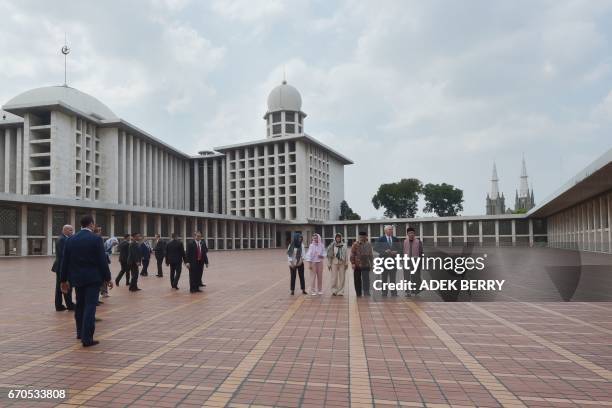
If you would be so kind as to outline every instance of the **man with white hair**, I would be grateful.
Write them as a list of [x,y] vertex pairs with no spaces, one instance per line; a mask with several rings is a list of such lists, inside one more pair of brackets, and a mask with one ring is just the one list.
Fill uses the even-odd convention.
[[[60,286],[60,271],[64,245],[66,240],[72,236],[74,232],[74,229],[72,225],[64,225],[61,233],[56,240],[55,245],[55,259],[51,269],[56,274],[55,297],[55,305],[56,311],[74,310],[74,305],[72,301],[72,292],[71,290],[64,294],[63,295]],[[65,306],[62,303],[62,297],[64,298]]]
[[[399,239],[393,235],[394,226],[390,225],[386,225],[384,228],[384,235],[378,238],[375,244],[375,250],[378,254],[379,257],[386,258],[395,258],[396,255],[401,253],[402,247]],[[387,286],[383,284],[387,282],[396,283],[396,268],[389,269],[385,268],[382,274],[382,281],[383,285],[382,296],[387,296]],[[391,290],[391,296],[397,296],[397,290]]]

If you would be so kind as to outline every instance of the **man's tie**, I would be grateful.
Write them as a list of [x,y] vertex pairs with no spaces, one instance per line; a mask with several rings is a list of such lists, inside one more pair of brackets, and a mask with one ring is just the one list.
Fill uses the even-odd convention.
[[201,249],[200,242],[198,241],[196,242],[197,246],[197,260],[200,261],[201,259]]

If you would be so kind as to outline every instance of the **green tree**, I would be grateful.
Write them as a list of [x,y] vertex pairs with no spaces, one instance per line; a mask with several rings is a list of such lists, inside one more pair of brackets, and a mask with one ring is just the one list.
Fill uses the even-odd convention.
[[413,218],[417,211],[418,195],[422,189],[422,184],[418,179],[411,178],[407,179],[403,179],[398,182],[392,183],[382,184],[372,199],[372,203],[376,209],[385,208],[384,215],[388,217],[407,218]]
[[463,191],[451,185],[445,183],[437,184],[428,183],[421,189],[424,196],[425,204],[423,211],[427,213],[433,212],[439,216],[456,216],[459,212],[463,211]]
[[340,205],[340,220],[360,220],[361,218],[358,214],[353,211],[346,201],[347,200],[343,200]]

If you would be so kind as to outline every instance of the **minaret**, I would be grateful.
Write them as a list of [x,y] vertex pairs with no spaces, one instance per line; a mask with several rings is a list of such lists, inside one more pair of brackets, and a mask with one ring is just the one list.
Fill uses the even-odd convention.
[[504,195],[499,193],[499,181],[496,168],[496,164],[494,162],[491,180],[491,189],[486,198],[486,214],[490,215],[505,214],[505,199]]

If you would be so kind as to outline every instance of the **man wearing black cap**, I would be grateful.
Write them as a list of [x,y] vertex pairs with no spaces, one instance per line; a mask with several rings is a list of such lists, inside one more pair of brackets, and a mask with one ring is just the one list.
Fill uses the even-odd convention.
[[[423,249],[422,242],[416,236],[415,229],[411,227],[407,227],[407,237],[403,244],[404,254],[410,258],[414,258],[423,256]],[[421,278],[421,265],[419,262],[419,267],[414,271],[404,269],[404,280],[414,282],[414,293],[417,294],[420,292]],[[410,297],[410,290],[406,288],[406,296]]]
[[372,246],[368,241],[367,231],[360,231],[358,240],[352,245],[351,250],[350,261],[352,265],[354,274],[354,282],[356,294],[359,298],[362,294],[369,297],[370,293],[370,289],[369,274],[373,264],[373,253]]

